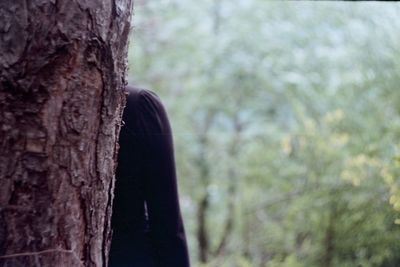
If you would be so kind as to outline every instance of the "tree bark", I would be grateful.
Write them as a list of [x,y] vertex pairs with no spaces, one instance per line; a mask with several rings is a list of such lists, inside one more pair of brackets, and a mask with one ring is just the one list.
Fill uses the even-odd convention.
[[111,236],[110,221],[119,125],[124,101],[127,43],[131,16],[132,0],[30,0],[1,0],[0,5],[0,266],[107,266],[108,253]]

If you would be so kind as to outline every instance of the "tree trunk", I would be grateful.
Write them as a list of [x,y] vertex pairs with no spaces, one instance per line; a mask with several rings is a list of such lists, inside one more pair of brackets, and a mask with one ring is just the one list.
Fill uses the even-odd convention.
[[127,44],[127,38],[130,26],[131,0],[30,0],[1,0],[0,5],[0,266],[106,266],[111,235],[110,223],[118,134],[124,97]]
[[209,237],[209,231],[207,223],[207,215],[209,211],[210,205],[210,196],[208,190],[210,183],[210,168],[209,163],[206,156],[206,152],[208,148],[209,144],[209,131],[212,125],[216,115],[215,111],[207,111],[205,115],[204,120],[200,122],[196,122],[196,127],[199,127],[196,132],[198,132],[198,143],[200,148],[200,152],[196,160],[196,165],[199,169],[199,175],[202,182],[202,189],[203,191],[197,204],[197,232],[198,254],[198,258],[201,263],[206,264],[209,259],[210,248]]
[[326,267],[331,267],[332,265],[333,258],[335,249],[335,245],[334,242],[335,236],[334,221],[337,217],[337,213],[335,204],[332,204],[332,208],[329,212],[329,216],[328,223],[327,227],[325,231],[325,235],[323,243],[323,246],[324,250],[322,255],[321,266]]

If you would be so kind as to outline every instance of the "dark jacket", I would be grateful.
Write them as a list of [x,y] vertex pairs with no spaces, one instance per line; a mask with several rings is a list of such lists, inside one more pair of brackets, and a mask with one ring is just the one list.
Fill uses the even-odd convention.
[[158,96],[149,90],[128,87],[129,94],[123,116],[123,125],[121,129],[119,140],[120,147],[119,152],[112,220],[113,236],[111,246],[109,267],[189,267],[189,259],[184,227],[179,205],[172,134],[167,114]]

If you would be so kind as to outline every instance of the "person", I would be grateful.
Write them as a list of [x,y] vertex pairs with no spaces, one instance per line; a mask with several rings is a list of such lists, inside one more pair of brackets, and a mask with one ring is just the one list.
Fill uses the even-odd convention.
[[123,124],[120,130],[118,163],[116,174],[115,197],[113,205],[112,225],[113,233],[110,252],[109,267],[190,267],[185,231],[179,204],[172,133],[168,117],[164,107],[158,96],[151,90],[128,87],[127,103],[123,115]]

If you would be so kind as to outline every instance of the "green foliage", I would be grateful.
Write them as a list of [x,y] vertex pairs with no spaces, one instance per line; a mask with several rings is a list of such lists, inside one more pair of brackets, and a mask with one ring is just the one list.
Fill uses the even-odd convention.
[[[167,107],[173,125],[182,205],[194,266],[205,267],[221,266],[238,267],[260,266],[277,267],[306,267],[400,266],[400,153],[399,149],[400,129],[400,49],[400,4],[394,3],[275,2],[257,0],[228,1],[224,0],[156,0],[136,3],[135,27],[129,57],[131,83],[152,88],[161,96]],[[197,242],[199,202],[206,196],[209,200],[206,222],[210,246],[208,262],[199,263],[197,256],[200,248]],[[228,240],[221,253],[214,253],[225,233]],[[234,217],[232,231],[226,234],[227,218]]]

